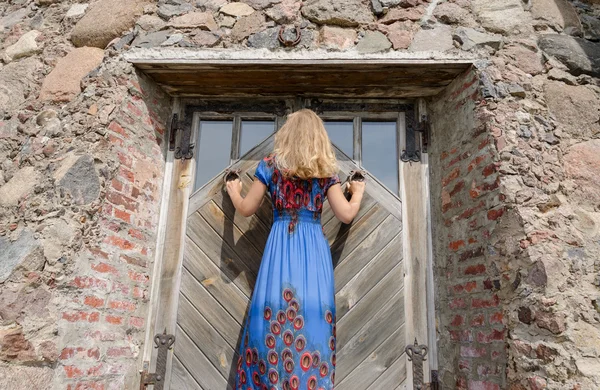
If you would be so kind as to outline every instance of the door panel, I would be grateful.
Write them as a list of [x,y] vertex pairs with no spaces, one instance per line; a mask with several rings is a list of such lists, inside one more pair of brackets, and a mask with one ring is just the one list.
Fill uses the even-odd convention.
[[[194,389],[217,390],[231,388],[235,378],[235,362],[244,320],[272,219],[272,210],[268,196],[256,214],[248,219],[238,215],[225,192],[221,174],[190,196],[177,321],[177,341],[174,347],[174,360],[171,378],[172,389]],[[400,199],[367,174],[367,189],[360,212],[351,225],[344,225],[337,220],[326,202],[322,218],[325,233],[330,244],[335,268],[335,284],[337,313],[337,350],[336,389],[362,390],[372,388],[396,388],[406,380],[404,308],[401,207]],[[272,136],[230,167],[241,170],[245,189],[249,189],[254,171],[260,159],[273,150]],[[338,151],[341,177],[343,181],[356,166]],[[389,387],[372,387],[379,383]]]

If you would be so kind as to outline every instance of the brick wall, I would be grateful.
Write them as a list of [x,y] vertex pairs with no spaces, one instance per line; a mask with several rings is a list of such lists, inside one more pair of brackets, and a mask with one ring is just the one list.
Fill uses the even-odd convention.
[[153,261],[164,164],[164,144],[165,126],[170,110],[170,99],[155,86],[133,74],[116,80],[126,91],[106,127],[107,151],[113,160],[106,180],[100,209],[97,218],[99,229],[98,239],[85,246],[77,256],[77,262],[64,287],[69,291],[64,298],[69,302],[61,311],[58,329],[61,338],[59,364],[62,369],[56,382],[66,385],[66,389],[114,389],[135,388],[138,378],[135,370],[141,366],[138,358],[143,347],[149,292],[149,280]]
[[504,312],[498,292],[499,286],[498,271],[488,256],[488,243],[498,221],[504,213],[499,187],[496,149],[488,130],[485,106],[486,101],[480,98],[479,73],[474,69],[455,80],[443,94],[434,98],[429,107],[433,126],[431,141],[431,190],[433,218],[434,252],[436,272],[436,303],[440,357],[440,374],[445,388],[454,388],[476,390],[498,390],[505,387],[505,367],[507,359],[505,349],[506,329],[503,324]]

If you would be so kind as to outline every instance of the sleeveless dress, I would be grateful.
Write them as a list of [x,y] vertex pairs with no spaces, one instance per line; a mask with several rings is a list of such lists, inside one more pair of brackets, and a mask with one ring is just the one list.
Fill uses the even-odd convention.
[[336,319],[333,268],[330,249],[321,227],[321,212],[328,188],[340,181],[337,175],[330,178],[304,180],[296,178],[284,178],[276,166],[274,155],[261,159],[254,176],[267,186],[272,200],[274,213],[273,223],[263,254],[242,336],[237,364],[236,390],[291,390],[302,389],[333,390],[336,360],[335,351]]

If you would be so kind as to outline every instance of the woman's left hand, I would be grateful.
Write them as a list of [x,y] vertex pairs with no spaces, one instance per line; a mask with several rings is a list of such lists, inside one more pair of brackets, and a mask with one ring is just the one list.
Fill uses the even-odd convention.
[[233,193],[240,195],[242,188],[242,184],[240,180],[237,179],[233,180],[227,181],[226,186],[227,191],[230,197]]

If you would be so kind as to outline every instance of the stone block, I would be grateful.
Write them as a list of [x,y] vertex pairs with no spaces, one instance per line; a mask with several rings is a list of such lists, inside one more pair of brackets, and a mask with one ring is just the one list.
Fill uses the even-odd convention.
[[25,95],[29,93],[33,87],[35,75],[39,73],[42,64],[34,57],[30,57],[16,62],[10,63],[0,68],[0,116],[4,116],[5,113],[13,113],[25,99]]
[[571,37],[570,36],[555,34],[548,34],[540,37],[538,41],[539,47],[547,54],[554,57],[565,65],[575,75],[587,74],[596,77],[600,77],[600,43],[596,42],[591,42],[584,39]]
[[411,51],[438,51],[443,52],[451,49],[455,46],[453,44],[452,31],[450,27],[445,25],[440,25],[432,29],[423,29],[417,32],[414,37],[411,45],[409,49]]
[[582,36],[582,25],[576,10],[568,0],[532,0],[532,4],[531,13],[534,19],[537,19],[545,21],[559,31],[564,31],[571,35],[578,36]]
[[472,7],[473,11],[478,18],[483,27],[490,31],[503,34],[509,34],[520,28],[526,28],[530,23],[530,19],[529,15],[523,8],[521,0],[505,0],[501,1],[493,0],[472,0]]
[[362,39],[357,44],[356,48],[359,53],[374,53],[389,50],[392,46],[391,42],[388,39],[384,34],[378,31],[367,31]]
[[337,27],[327,26],[323,26],[320,31],[319,38],[319,45],[325,49],[336,50],[344,50],[353,47],[357,38],[356,30]]
[[36,39],[41,33],[35,30],[32,30],[25,34],[20,37],[18,41],[14,44],[6,48],[4,55],[5,62],[10,62],[17,59],[30,56],[40,51],[42,49],[37,45]]
[[336,25],[344,27],[352,27],[373,22],[374,16],[369,6],[366,2],[359,0],[347,0],[343,2],[333,2],[329,0],[307,0],[302,7],[302,14],[311,21],[318,24],[325,24]]
[[[55,371],[52,367],[36,366],[29,366],[19,365],[0,363],[0,382],[6,389],[15,390],[49,390],[53,389],[53,380]],[[27,377],[27,381],[23,379]]]
[[33,189],[42,175],[32,167],[25,167],[16,172],[9,182],[0,187],[0,205],[5,207],[10,206],[16,206],[21,198],[29,194]]
[[80,47],[89,46],[103,49],[115,38],[119,37],[120,35],[134,26],[136,19],[142,15],[144,5],[148,4],[149,0],[130,0],[126,1],[118,0],[101,0],[92,4],[85,15],[78,21],[71,34],[71,40],[75,46]]
[[481,32],[471,28],[458,27],[452,36],[462,44],[462,49],[467,51],[477,47],[487,46],[497,50],[500,48],[503,40],[502,36],[498,34],[489,34]]
[[44,80],[40,94],[40,100],[65,101],[70,101],[81,92],[81,79],[101,64],[104,56],[104,51],[100,49],[92,47],[83,47],[72,50],[67,56],[60,59],[56,66]]
[[3,248],[0,252],[0,283],[5,282],[10,276],[16,268],[20,266],[25,269],[30,270],[34,270],[38,269],[40,265],[43,265],[43,257],[39,254],[40,243],[34,238],[33,233],[28,230],[24,230],[15,241],[11,241],[6,237],[0,237],[0,248]]
[[100,188],[99,178],[94,166],[94,161],[93,157],[86,155],[82,156],[70,155],[63,162],[59,169],[55,172],[54,177],[58,187],[62,189],[71,196],[73,203],[78,204],[88,204],[95,200],[99,196]]
[[220,12],[226,15],[237,17],[247,16],[251,14],[256,11],[252,7],[247,4],[239,2],[233,2],[226,4],[220,8]]
[[[600,140],[595,139],[583,142],[575,145],[568,149],[564,158],[565,170],[569,178],[575,181],[576,187],[571,195],[573,197],[581,203],[586,204],[600,205],[600,184],[598,180],[598,167],[600,167]],[[579,221],[575,224],[578,226],[582,224],[581,220],[584,219],[583,224],[588,226],[594,227],[594,223],[592,218],[587,224],[585,224],[585,213],[581,216],[578,216]]]
[[600,114],[600,100],[596,94],[590,88],[583,86],[574,86],[566,85],[560,82],[552,81],[547,81],[544,85],[544,90],[549,112],[554,115],[557,122],[561,124],[568,134],[575,136],[591,136],[600,133],[600,123],[598,123],[598,118]]
[[169,24],[169,26],[180,29],[190,29],[197,28],[203,30],[215,31],[218,27],[211,13],[209,12],[193,12],[184,15],[173,18]]

